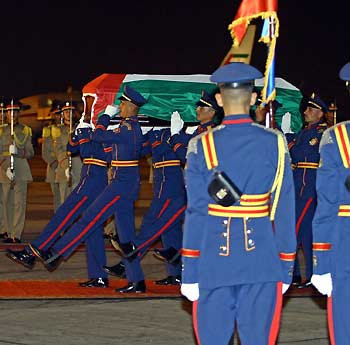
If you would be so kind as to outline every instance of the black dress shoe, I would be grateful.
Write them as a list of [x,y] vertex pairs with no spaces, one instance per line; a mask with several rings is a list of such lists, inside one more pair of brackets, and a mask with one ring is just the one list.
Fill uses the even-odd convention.
[[181,252],[173,247],[170,247],[166,249],[159,249],[157,248],[153,250],[154,252],[154,256],[159,259],[163,261],[166,261],[171,264],[177,264],[181,257]]
[[16,243],[21,243],[21,240],[17,238],[7,237],[9,238],[4,239],[3,243],[9,243],[7,244],[11,243],[13,244]]
[[143,279],[142,281],[136,282],[129,282],[125,287],[116,289],[115,291],[118,293],[145,293],[146,289],[145,281]]
[[301,284],[302,280],[301,276],[300,275],[296,275],[294,276],[293,277],[292,282],[292,286],[299,286]]
[[32,269],[34,266],[36,257],[31,253],[25,250],[19,251],[15,251],[8,249],[7,250],[6,256],[13,261],[20,264],[29,269]]
[[82,287],[100,288],[106,288],[109,286],[109,282],[108,278],[93,278],[89,280],[88,281],[79,283],[79,286]]
[[313,287],[313,286],[310,280],[307,280],[301,284],[297,286],[298,289],[307,288]]
[[157,285],[180,285],[181,283],[181,276],[177,275],[179,276],[169,276],[166,278],[160,280],[156,280],[155,283]]
[[39,258],[42,262],[48,271],[52,272],[53,271],[58,267],[62,259],[61,255],[55,254],[50,250],[42,250],[38,248],[31,244],[29,244],[30,249],[31,249],[35,256]]
[[123,278],[126,276],[125,267],[125,266],[121,260],[119,263],[113,266],[103,266],[104,271],[108,273],[110,275],[114,275]]
[[8,237],[8,236],[7,232],[3,232],[5,233],[0,233],[0,239],[7,239]]

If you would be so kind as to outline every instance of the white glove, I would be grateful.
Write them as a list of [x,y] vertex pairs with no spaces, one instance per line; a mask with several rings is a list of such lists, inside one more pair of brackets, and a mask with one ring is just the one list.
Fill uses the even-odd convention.
[[179,113],[176,111],[172,113],[171,120],[171,124],[170,128],[171,132],[171,136],[172,136],[179,133],[183,127],[184,123],[184,122],[181,118]]
[[163,130],[164,129],[169,127],[153,127],[153,131]]
[[313,274],[311,278],[311,282],[321,294],[327,295],[328,297],[331,296],[332,290],[332,280],[331,273],[327,273],[321,275]]
[[193,301],[191,302],[198,300],[199,296],[199,288],[198,283],[193,283],[191,284],[181,284],[181,294],[185,296],[188,300]]
[[199,126],[190,126],[186,128],[185,133],[188,134],[192,135],[198,127]]
[[11,170],[12,169],[8,168],[7,167],[6,174],[9,179],[9,180],[13,181],[14,180],[14,176],[15,174],[11,172]]
[[288,112],[284,114],[282,118],[281,125],[282,132],[286,134],[289,133],[293,133],[293,131],[291,129],[291,114],[292,113]]
[[150,131],[151,129],[152,131],[152,127],[141,127],[142,134],[144,135]]
[[16,155],[18,152],[16,145],[12,144],[10,145],[9,146],[9,153],[12,155]]
[[284,293],[289,289],[290,285],[291,284],[287,284],[283,283],[282,286],[282,294],[286,294]]
[[112,118],[118,113],[119,113],[119,106],[113,104],[111,105],[107,105],[106,110],[105,108],[104,114],[109,115],[111,119]]
[[65,171],[65,175],[68,181],[70,178],[70,173],[69,168],[66,168]]

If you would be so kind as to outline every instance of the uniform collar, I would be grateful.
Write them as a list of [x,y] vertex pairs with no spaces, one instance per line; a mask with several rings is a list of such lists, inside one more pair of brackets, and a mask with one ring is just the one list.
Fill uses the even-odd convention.
[[241,114],[239,115],[231,115],[225,116],[223,120],[222,119],[222,124],[227,125],[232,125],[243,124],[252,123],[253,121],[249,115],[247,114]]
[[307,129],[311,129],[319,127],[320,125],[323,126],[324,122],[325,121],[319,121],[319,122],[312,124],[306,126],[305,128]]

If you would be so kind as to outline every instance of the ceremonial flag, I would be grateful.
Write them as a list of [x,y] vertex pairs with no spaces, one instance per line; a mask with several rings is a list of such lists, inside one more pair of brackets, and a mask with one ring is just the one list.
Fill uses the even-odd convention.
[[229,30],[233,39],[233,46],[239,46],[246,33],[247,28],[251,20],[258,18],[265,19],[262,32],[259,42],[262,42],[268,45],[268,53],[264,77],[265,79],[264,86],[262,90],[262,99],[264,104],[275,99],[276,93],[274,82],[275,52],[276,42],[279,30],[279,23],[277,15],[277,0],[243,0],[232,23],[229,26]]

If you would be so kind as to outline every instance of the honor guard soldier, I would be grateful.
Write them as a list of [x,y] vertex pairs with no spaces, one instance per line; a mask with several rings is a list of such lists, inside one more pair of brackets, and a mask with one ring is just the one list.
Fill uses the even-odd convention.
[[[140,185],[139,161],[142,143],[142,133],[137,116],[139,109],[146,101],[142,95],[130,87],[126,86],[120,98],[120,115],[123,119],[118,127],[113,130],[107,130],[111,117],[115,116],[118,110],[116,106],[107,106],[105,112],[98,120],[92,139],[97,142],[112,146],[112,181],[87,209],[82,216],[53,246],[49,251],[36,250],[35,254],[42,259],[49,270],[57,267],[62,258],[67,259],[80,243],[84,241],[101,227],[106,220],[114,214],[115,221],[119,238],[122,243],[134,241],[135,235],[134,203],[138,197]],[[128,260],[124,260],[129,281],[126,286],[116,291],[121,293],[130,292],[141,293],[146,291],[145,280],[137,281],[134,279],[140,274],[135,271],[139,268]]]
[[[337,124],[324,132],[320,146],[320,166],[317,173],[317,181],[316,186],[318,202],[313,222],[313,267],[314,273],[311,280],[312,284],[323,294],[328,296],[327,306],[329,335],[331,345],[349,345],[350,320],[349,316],[350,304],[350,259],[349,255],[350,239],[349,231],[350,227],[350,157],[350,121],[345,121]],[[350,61],[340,71],[340,79],[350,82]]]
[[171,143],[175,152],[183,165],[185,165],[187,148],[189,140],[193,137],[217,125],[221,121],[222,115],[222,108],[217,103],[214,96],[203,90],[201,97],[196,104],[197,108],[196,107],[197,120],[201,123],[197,126],[189,127],[185,130],[183,130],[184,121],[181,118],[178,112],[173,112],[171,119]]
[[241,343],[247,345],[275,344],[278,331],[283,295],[291,283],[296,245],[294,226],[294,194],[293,179],[288,150],[283,135],[277,131],[254,124],[249,114],[250,106],[256,102],[256,93],[252,93],[255,79],[263,75],[249,64],[231,63],[216,70],[211,77],[211,81],[218,83],[221,93],[216,95],[218,104],[223,106],[225,115],[221,125],[194,138],[189,143],[185,173],[188,202],[185,218],[184,235],[182,253],[183,267],[181,293],[194,302],[193,311],[194,325],[198,343],[205,345],[225,345],[229,343],[236,324]]
[[45,182],[50,183],[51,190],[53,195],[54,212],[56,212],[61,204],[61,198],[60,193],[59,184],[56,180],[56,170],[58,166],[58,163],[54,148],[54,140],[52,135],[52,131],[57,134],[60,130],[59,127],[61,127],[63,123],[62,112],[60,105],[56,103],[52,108],[50,112],[53,120],[53,124],[44,127],[42,133],[42,156],[43,160],[47,163],[46,176]]
[[312,221],[317,203],[316,192],[316,175],[319,162],[319,145],[322,135],[327,128],[327,125],[324,120],[324,115],[327,110],[327,106],[319,96],[313,93],[306,104],[306,110],[304,111],[306,127],[300,131],[288,145],[292,161],[295,188],[296,210],[296,221],[297,251],[301,246],[305,259],[305,275],[306,279],[301,285],[301,275],[299,262],[296,256],[296,260],[293,278],[293,285],[303,288],[311,285],[310,281],[312,274]]
[[[86,119],[83,115],[71,140],[68,145],[68,149],[71,153],[75,154],[79,153],[83,160],[83,164],[80,181],[77,186],[70,194],[51,219],[39,236],[21,251],[8,250],[7,255],[10,259],[25,266],[27,269],[32,269],[35,263],[36,253],[42,253],[48,251],[55,243],[65,231],[69,230],[70,226],[75,222],[103,191],[108,182],[107,167],[110,160],[111,148],[91,140],[92,130],[90,123],[90,119]],[[108,282],[107,275],[103,268],[106,264],[105,245],[103,235],[103,228],[101,224],[90,236],[85,239],[86,245],[87,264],[89,280],[79,284],[83,287],[108,287]],[[48,266],[49,270],[56,268]]]
[[55,173],[55,182],[59,184],[60,196],[60,201],[62,204],[72,190],[76,187],[79,181],[82,164],[80,156],[76,154],[71,155],[67,150],[67,145],[74,128],[75,108],[70,102],[66,102],[62,109],[63,124],[52,127],[51,132],[53,143],[54,152],[58,163]]
[[20,243],[22,234],[24,228],[27,199],[27,184],[33,180],[30,168],[27,160],[33,158],[34,154],[34,149],[32,143],[32,131],[29,126],[19,123],[19,117],[22,104],[20,102],[12,100],[6,107],[7,115],[7,126],[1,128],[1,168],[0,179],[3,191],[3,205],[6,210],[4,219],[6,228],[8,233],[8,238],[3,241],[6,243]]
[[[184,214],[186,207],[186,194],[182,169],[180,161],[176,156],[169,142],[171,134],[169,128],[165,128],[160,130],[152,130],[144,135],[145,140],[143,144],[142,155],[152,154],[153,172],[153,195],[151,205],[144,217],[141,226],[140,231],[133,242],[116,244],[112,241],[117,248],[119,247],[124,255],[130,260],[139,261],[152,243],[161,238],[163,246],[167,251],[170,248],[178,252],[182,246],[182,229]],[[158,285],[179,285],[181,280],[181,274],[180,259],[176,262],[170,263],[166,263],[168,276],[155,282]],[[120,271],[122,264],[118,263],[117,265],[106,267],[106,271],[111,274],[120,275]],[[145,278],[142,275],[136,278],[139,281]],[[140,268],[139,272],[143,272]]]

